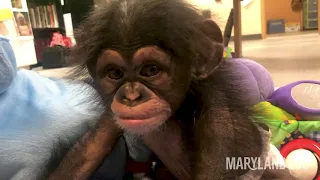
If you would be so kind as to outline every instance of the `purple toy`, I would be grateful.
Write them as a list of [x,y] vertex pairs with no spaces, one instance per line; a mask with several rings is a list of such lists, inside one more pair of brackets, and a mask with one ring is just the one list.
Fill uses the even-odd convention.
[[228,86],[227,87],[231,89],[238,95],[236,101],[246,103],[243,105],[251,107],[255,105],[260,102],[265,101],[274,91],[274,86],[273,81],[268,71],[261,65],[251,60],[239,58],[240,59],[232,58],[224,61],[216,71],[214,75],[218,76],[221,81],[227,81]]
[[320,120],[320,81],[305,80],[295,82],[282,87],[276,90],[267,100],[274,105],[283,109],[287,111],[287,112],[296,116],[297,120]]

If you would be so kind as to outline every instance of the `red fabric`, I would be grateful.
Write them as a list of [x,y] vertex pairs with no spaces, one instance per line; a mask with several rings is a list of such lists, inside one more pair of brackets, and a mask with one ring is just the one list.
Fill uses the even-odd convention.
[[141,173],[147,173],[151,171],[152,165],[152,160],[150,160],[147,162],[137,162],[130,158],[127,163],[126,172],[130,172],[134,174]]

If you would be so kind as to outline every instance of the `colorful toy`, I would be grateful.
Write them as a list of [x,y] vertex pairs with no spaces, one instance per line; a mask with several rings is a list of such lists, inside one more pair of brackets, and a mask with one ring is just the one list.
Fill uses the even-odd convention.
[[303,81],[298,81],[279,88],[276,90],[268,100],[270,102],[274,105],[284,109],[295,116],[296,116],[297,120],[320,120],[320,81],[302,80]]
[[[269,127],[272,133],[271,142],[280,149],[281,153],[286,160],[286,164],[294,175],[296,175],[298,179],[320,179],[318,163],[320,162],[320,143],[320,95],[320,81],[302,80],[303,81],[298,81],[279,88],[264,102],[261,102],[255,105],[252,109],[256,120],[265,124]],[[307,169],[303,169],[303,167],[297,168],[295,167],[304,163],[309,163]]]
[[310,151],[303,149],[298,149],[289,153],[285,160],[286,166],[297,179],[302,180],[312,180],[316,176],[318,169],[318,161],[311,151],[310,153]]
[[287,144],[282,148],[281,149],[281,153],[286,160],[286,164],[289,170],[299,179],[303,179],[307,180],[316,178],[318,180],[320,179],[320,175],[318,173],[318,166],[320,154],[320,144],[314,141],[307,139],[298,139],[292,141]]
[[319,142],[319,140],[316,134],[320,129],[320,121],[297,121],[295,117],[288,113],[284,110],[273,105],[269,102],[262,102],[252,107],[254,113],[255,119],[260,122],[264,123],[269,126],[272,133],[271,141],[276,147],[281,148],[285,144],[290,141],[294,139],[305,138],[309,138],[314,140]]
[[227,46],[224,50],[224,55],[223,53],[224,58],[228,59],[232,58],[232,52],[233,52],[232,48],[228,47]]

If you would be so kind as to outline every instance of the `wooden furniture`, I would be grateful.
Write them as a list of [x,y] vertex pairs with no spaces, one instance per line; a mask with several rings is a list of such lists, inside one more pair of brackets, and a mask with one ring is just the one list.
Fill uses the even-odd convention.
[[241,5],[240,1],[242,0],[233,0],[233,5],[234,13],[233,11],[234,17],[234,42],[235,54],[235,58],[241,58],[242,56],[242,34],[241,17]]
[[[63,7],[61,4],[60,0],[27,0],[27,2],[29,10],[32,9],[36,11],[36,9],[40,7],[44,7],[46,8],[49,6],[53,5],[55,6],[56,16],[56,21],[57,21],[55,25],[49,26],[44,25],[38,26],[33,25],[34,42],[37,58],[37,64],[33,65],[30,67],[31,69],[35,67],[42,66],[43,50],[50,45],[51,39],[54,32],[59,32],[63,34],[65,34],[64,26],[63,13]],[[40,10],[40,15],[41,13],[42,19],[45,15],[46,14],[44,12]],[[31,16],[31,21],[37,21],[38,23],[38,19],[36,20],[32,18],[32,14]],[[50,20],[50,15],[48,15],[49,17],[49,22]],[[37,22],[33,22],[34,25]]]
[[[320,27],[319,29],[320,25],[320,21],[318,21],[318,31],[320,34]],[[318,1],[318,13],[319,11],[320,9],[320,3]],[[318,14],[318,19],[320,19],[320,14],[319,12]]]
[[304,0],[303,5],[303,19],[304,29],[318,29],[318,0]]

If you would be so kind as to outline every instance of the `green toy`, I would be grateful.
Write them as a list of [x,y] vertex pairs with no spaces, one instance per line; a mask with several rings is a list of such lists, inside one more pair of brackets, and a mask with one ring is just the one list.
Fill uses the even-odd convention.
[[232,58],[232,48],[228,47],[227,46],[224,50],[224,58],[228,59]]
[[254,119],[258,122],[266,124],[269,127],[272,134],[271,143],[277,147],[280,148],[285,144],[290,141],[294,139],[304,138],[311,139],[317,142],[320,142],[320,121],[309,121],[305,120],[301,121],[297,121],[296,118],[284,110],[273,105],[269,102],[262,102],[252,107]]

